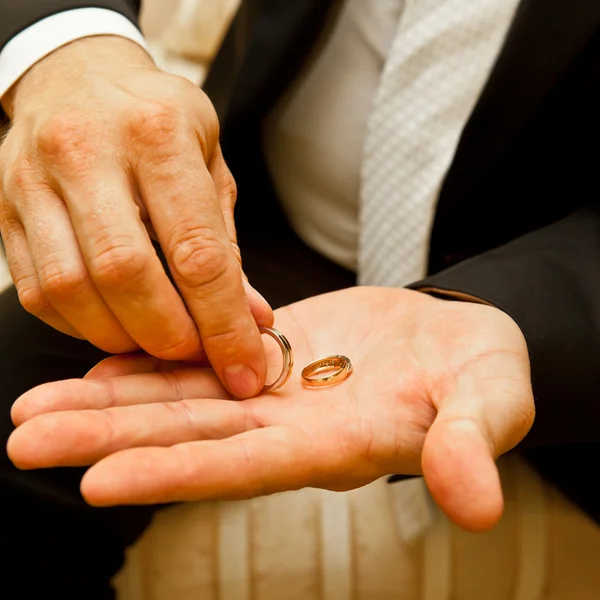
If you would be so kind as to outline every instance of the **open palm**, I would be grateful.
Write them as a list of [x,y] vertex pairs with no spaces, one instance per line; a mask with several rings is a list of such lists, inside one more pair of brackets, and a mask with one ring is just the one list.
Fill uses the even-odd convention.
[[502,513],[502,496],[494,459],[520,442],[531,425],[534,412],[526,344],[518,327],[507,315],[492,307],[467,303],[441,301],[415,291],[379,288],[356,288],[309,299],[277,311],[275,326],[290,339],[298,366],[331,354],[345,354],[352,360],[355,374],[339,385],[328,388],[306,388],[301,382],[298,369],[281,390],[244,401],[232,401],[211,370],[161,362],[149,357],[116,357],[101,363],[87,379],[46,384],[27,393],[14,404],[13,419],[18,426],[9,441],[9,456],[21,468],[91,465],[82,482],[82,493],[91,504],[158,503],[216,498],[244,498],[310,486],[341,490],[355,488],[391,473],[424,474],[435,499],[454,521],[472,530],[491,527]]

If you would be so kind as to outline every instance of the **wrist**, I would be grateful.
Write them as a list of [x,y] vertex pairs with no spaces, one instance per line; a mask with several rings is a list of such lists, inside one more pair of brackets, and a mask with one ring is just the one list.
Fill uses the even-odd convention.
[[57,49],[32,66],[0,99],[3,109],[12,121],[17,113],[31,103],[38,105],[43,97],[43,104],[68,97],[70,89],[79,90],[92,75],[108,76],[126,69],[140,69],[157,68],[149,54],[138,44],[124,37],[109,35],[99,35],[75,40]]

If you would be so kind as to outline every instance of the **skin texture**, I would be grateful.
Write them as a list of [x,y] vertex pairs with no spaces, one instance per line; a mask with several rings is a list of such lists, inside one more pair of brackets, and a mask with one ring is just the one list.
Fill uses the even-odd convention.
[[[243,273],[233,217],[237,188],[220,152],[218,119],[207,96],[189,81],[160,71],[141,48],[127,40],[107,36],[78,40],[58,50],[33,67],[2,100],[11,121],[11,128],[0,150],[0,230],[5,244],[10,271],[24,308],[53,327],[69,335],[84,338],[105,351],[116,354],[141,350],[165,360],[202,360],[208,358],[222,382],[235,397],[251,397],[264,387],[266,360],[257,325],[270,326],[274,315],[265,300],[249,285]],[[152,245],[151,236],[160,242],[177,287],[170,283]]]
[[[495,460],[521,441],[533,423],[534,411],[526,343],[518,326],[504,313],[490,306],[439,300],[415,291],[378,288],[354,288],[306,300],[276,311],[275,326],[287,336],[295,352],[296,371],[282,390],[243,401],[232,401],[211,369],[189,368],[142,355],[110,358],[97,366],[85,379],[51,383],[29,391],[16,402],[11,413],[17,428],[8,442],[9,457],[22,469],[92,464],[81,482],[83,495],[92,505],[138,504],[222,498],[246,498],[309,486],[342,491],[358,487],[388,474],[423,474],[436,501],[452,520],[468,530],[481,531],[492,527],[502,515],[503,498]],[[339,386],[315,389],[303,387],[299,374],[303,366],[318,358],[339,353],[348,355],[356,370]],[[277,352],[269,353],[269,363],[278,365]]]

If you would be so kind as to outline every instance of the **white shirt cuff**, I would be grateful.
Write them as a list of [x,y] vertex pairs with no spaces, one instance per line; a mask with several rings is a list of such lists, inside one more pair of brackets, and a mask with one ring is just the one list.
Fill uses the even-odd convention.
[[71,10],[55,14],[34,24],[11,39],[0,53],[0,99],[17,80],[37,62],[55,50],[77,39],[99,35],[114,35],[130,39],[147,50],[147,46],[142,34],[126,17],[112,10],[92,7]]

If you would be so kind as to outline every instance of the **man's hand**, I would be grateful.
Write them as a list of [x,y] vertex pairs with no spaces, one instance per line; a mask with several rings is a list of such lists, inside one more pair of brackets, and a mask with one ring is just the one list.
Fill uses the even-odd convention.
[[[14,404],[12,415],[17,428],[10,439],[7,452],[16,465],[26,469],[57,466],[93,465],[82,480],[82,493],[91,504],[157,503],[215,498],[244,498],[310,486],[339,490],[355,488],[388,474],[424,474],[432,494],[444,511],[458,524],[473,531],[493,527],[502,513],[502,494],[495,459],[518,444],[528,432],[534,416],[527,347],[520,329],[505,313],[488,306],[438,300],[411,290],[356,288],[307,300],[276,312],[276,326],[289,337],[299,368],[281,391],[240,402],[232,401],[209,369],[187,369],[141,356],[111,358],[98,365],[86,379],[48,384],[28,392]],[[333,354],[346,354],[354,363],[354,374],[340,385],[328,388],[305,388],[297,371],[312,360]],[[269,359],[277,367],[277,354]]]
[[[207,96],[191,82],[158,70],[146,53],[133,42],[111,36],[78,40],[51,54],[31,69],[2,101],[13,123],[0,151],[0,231],[5,243],[10,270],[24,308],[62,332],[84,338],[107,352],[119,353],[142,349],[152,355],[169,360],[190,360],[206,355],[230,393],[242,398],[254,395],[265,385],[266,361],[257,326],[272,324],[272,309],[244,280],[233,218],[237,188],[220,152],[218,119]],[[158,237],[180,294],[169,281],[153,248],[148,232]]]

